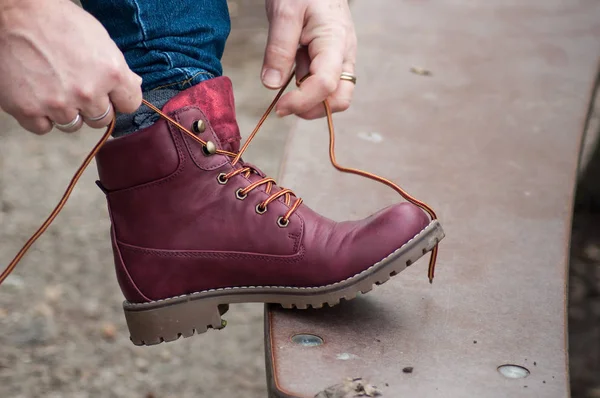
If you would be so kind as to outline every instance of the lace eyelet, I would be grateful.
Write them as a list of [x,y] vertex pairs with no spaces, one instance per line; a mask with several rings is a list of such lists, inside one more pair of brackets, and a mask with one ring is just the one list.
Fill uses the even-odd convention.
[[215,154],[217,152],[217,148],[215,144],[211,141],[207,141],[206,145],[202,146],[202,150],[204,155],[206,156],[210,156]]
[[217,178],[219,184],[224,185],[228,182],[228,180],[225,173],[220,173]]
[[193,122],[192,127],[193,131],[198,134],[203,133],[206,129],[206,125],[204,121],[202,120],[197,120]]
[[260,215],[261,215],[267,212],[267,208],[266,206],[262,206],[261,207],[262,203],[259,203],[256,207],[256,213]]
[[242,200],[246,199],[247,195],[248,196],[247,192],[246,194],[242,193],[243,188],[239,188],[236,192],[235,194],[237,199]]
[[282,228],[286,228],[289,224],[290,223],[289,219],[284,219],[283,217],[279,217],[277,221],[277,225]]

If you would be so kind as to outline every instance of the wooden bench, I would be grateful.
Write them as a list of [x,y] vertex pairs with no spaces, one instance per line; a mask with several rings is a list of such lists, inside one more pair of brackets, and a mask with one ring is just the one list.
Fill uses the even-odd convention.
[[[437,210],[447,235],[441,246],[436,280],[430,286],[426,277],[427,260],[422,260],[371,293],[336,307],[316,310],[285,310],[278,307],[266,307],[265,325],[267,370],[270,392],[274,397],[313,397],[330,386],[343,383],[346,378],[363,378],[362,384],[376,385],[385,397],[568,397],[569,390],[566,311],[566,282],[574,185],[583,128],[599,55],[600,1],[533,0],[526,2],[422,1],[372,0],[353,3],[360,45],[357,92],[351,110],[335,117],[338,161],[345,165],[361,168],[390,178]],[[280,180],[284,186],[300,191],[309,206],[336,220],[361,218],[399,199],[393,191],[366,180],[336,172],[327,159],[327,130],[323,121],[300,122],[290,138]]]

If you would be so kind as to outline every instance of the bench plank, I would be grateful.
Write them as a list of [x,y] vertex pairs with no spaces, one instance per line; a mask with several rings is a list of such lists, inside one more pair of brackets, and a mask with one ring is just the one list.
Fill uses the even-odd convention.
[[[569,395],[566,342],[566,278],[574,186],[583,126],[599,54],[600,4],[597,0],[463,1],[369,0],[352,4],[360,43],[358,82],[352,110],[335,116],[338,161],[345,165],[361,168],[390,178],[437,210],[448,237],[441,243],[437,277],[430,287],[424,259],[369,294],[336,307],[318,310],[288,310],[267,307],[265,320],[267,364],[271,393],[279,397],[312,396],[347,377],[362,377],[381,388],[385,397],[514,397],[521,396],[564,397]],[[336,172],[327,161],[327,128],[322,121],[300,122],[291,136],[282,172],[282,185],[296,189],[312,208],[336,220],[361,218],[400,199],[393,191],[376,183]],[[496,369],[503,364],[523,365],[532,373],[525,379],[506,379]],[[310,333],[324,338],[323,346],[306,348],[290,342],[296,333]],[[411,66],[431,70],[430,77],[409,72]],[[413,373],[402,373],[403,367],[414,367]]]

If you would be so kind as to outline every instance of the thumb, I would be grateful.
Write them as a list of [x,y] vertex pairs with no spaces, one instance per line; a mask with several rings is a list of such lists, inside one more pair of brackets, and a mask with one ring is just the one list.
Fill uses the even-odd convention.
[[302,29],[303,18],[303,14],[297,10],[280,7],[272,11],[270,18],[270,24],[262,71],[262,80],[264,85],[269,88],[276,89],[281,87],[291,70],[294,63]]

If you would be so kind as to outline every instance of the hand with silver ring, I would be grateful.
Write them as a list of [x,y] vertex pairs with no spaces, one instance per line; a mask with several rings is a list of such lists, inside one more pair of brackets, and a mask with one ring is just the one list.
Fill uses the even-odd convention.
[[[134,112],[142,103],[141,78],[130,70],[123,55],[104,27],[90,14],[69,0],[37,1],[0,1],[0,61],[0,108],[15,118],[25,130],[38,134],[45,134],[54,129],[69,132],[78,131],[84,123],[94,128],[103,128],[110,124],[115,111],[126,113]],[[94,49],[87,52],[82,57],[82,49]]]
[[279,102],[276,109],[279,116],[294,114],[306,119],[314,119],[326,115],[321,101],[327,99],[333,112],[345,111],[350,106],[356,81],[355,68],[357,41],[353,23],[347,0],[266,0],[267,14],[270,25],[262,75],[263,85],[275,89],[281,87],[289,75],[295,61],[297,78],[311,74],[298,88],[284,95]]

